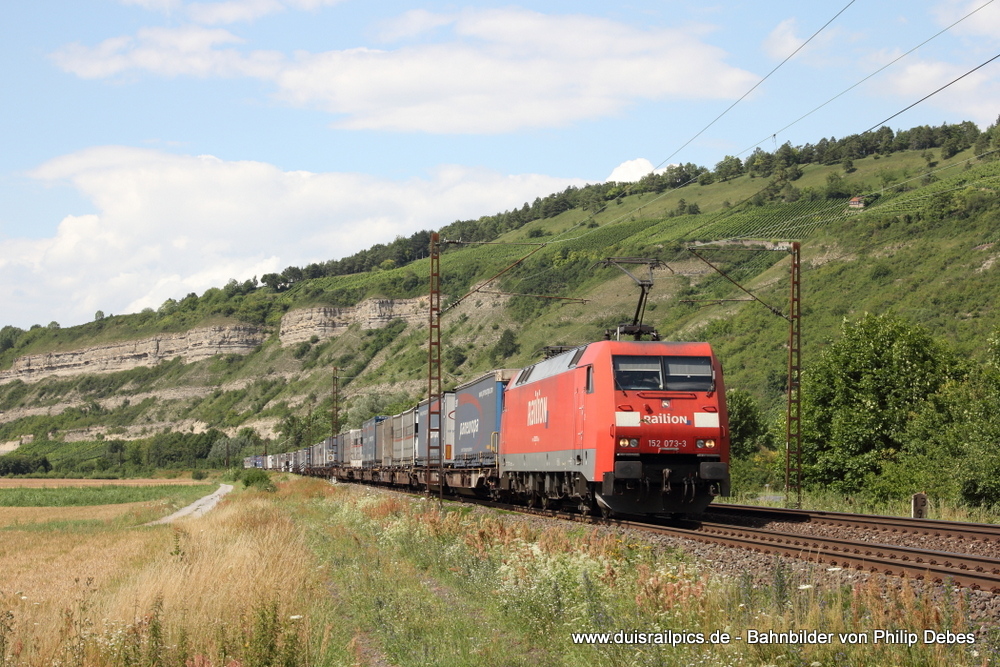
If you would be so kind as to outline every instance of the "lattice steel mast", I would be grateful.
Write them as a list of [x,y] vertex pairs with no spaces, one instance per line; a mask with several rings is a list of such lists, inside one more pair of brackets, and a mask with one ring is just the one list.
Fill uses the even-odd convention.
[[442,356],[440,323],[441,313],[440,266],[440,238],[438,232],[432,232],[430,240],[429,330],[428,355],[428,421],[426,433],[427,445],[426,494],[431,495],[431,471],[436,468],[439,494],[439,498],[443,500],[444,484],[444,464],[442,454],[441,411],[442,389]]

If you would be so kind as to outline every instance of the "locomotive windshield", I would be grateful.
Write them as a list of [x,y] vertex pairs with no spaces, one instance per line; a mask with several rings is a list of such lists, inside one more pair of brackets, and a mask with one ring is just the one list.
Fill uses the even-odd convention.
[[612,357],[616,384],[619,389],[630,390],[702,391],[706,392],[714,390],[714,380],[710,357],[650,356],[631,356],[617,355]]

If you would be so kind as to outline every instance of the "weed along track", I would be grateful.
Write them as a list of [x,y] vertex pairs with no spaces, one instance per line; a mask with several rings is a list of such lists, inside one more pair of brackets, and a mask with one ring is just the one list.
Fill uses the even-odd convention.
[[[939,614],[968,609],[967,590],[948,588],[918,590],[903,578],[894,587],[877,578],[798,567],[794,562],[726,548],[728,562],[739,565],[742,575],[729,576],[668,544],[661,533],[640,533],[638,526],[622,522],[553,521],[551,512],[507,512],[466,504],[444,503],[369,486],[336,484],[330,502],[316,507],[326,519],[326,553],[334,591],[358,627],[353,645],[359,655],[377,655],[382,664],[492,664],[503,644],[504,664],[576,665],[669,664],[774,664],[795,657],[822,664],[908,664],[917,655],[921,664],[973,664],[972,651],[990,646],[991,631],[972,624],[964,613],[954,613],[945,624]],[[934,627],[977,640],[975,645],[923,643],[924,630]],[[877,631],[896,627],[922,639],[912,646],[891,644]],[[821,644],[796,638],[824,632],[831,640]],[[487,637],[471,627],[491,627]]]
[[[983,524],[957,524],[952,528],[944,521],[915,521],[895,518],[834,513],[775,510],[774,515],[821,516],[833,514],[835,525],[849,525],[863,528],[848,538],[805,534],[795,530],[751,528],[737,525],[690,520],[666,520],[652,523],[648,520],[608,519],[580,513],[541,509],[455,496],[452,500],[513,512],[602,526],[611,526],[660,535],[694,540],[764,553],[772,553],[835,567],[877,574],[906,577],[935,584],[948,583],[994,594],[1000,594],[1000,559],[992,556],[971,555],[958,550],[945,550],[949,544],[956,549],[971,535],[980,540],[1000,540],[1000,527]],[[913,531],[929,532],[954,538],[949,542],[936,542],[937,548],[920,548],[889,544],[873,543],[865,532],[889,530],[894,525],[909,526]],[[747,516],[753,516],[759,507],[726,508],[725,516],[736,519],[744,508]]]

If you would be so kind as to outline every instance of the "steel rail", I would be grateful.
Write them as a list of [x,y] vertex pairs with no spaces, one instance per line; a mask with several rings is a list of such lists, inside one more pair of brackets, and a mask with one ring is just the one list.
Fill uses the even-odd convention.
[[[518,513],[627,529],[768,553],[775,553],[802,560],[874,574],[911,578],[936,584],[950,583],[971,589],[1000,594],[1000,559],[949,552],[849,540],[690,520],[676,522],[673,526],[623,518],[604,518],[556,509],[529,508],[490,500],[465,496],[450,496],[450,500]],[[791,510],[776,510],[788,514],[809,515],[809,511]],[[403,489],[389,489],[393,491],[418,495]],[[713,506],[713,511],[722,506]]]
[[676,525],[665,525],[625,519],[605,519],[557,510],[519,507],[497,502],[464,498],[463,500],[504,510],[601,525],[609,525],[668,536],[747,549],[752,551],[775,553],[811,562],[876,574],[905,577],[940,584],[949,581],[958,586],[1000,594],[1000,559],[942,551],[856,541],[697,521],[683,521]]
[[707,514],[732,518],[753,517],[777,521],[782,521],[851,527],[860,527],[879,532],[900,533],[1000,543],[1000,525],[966,522],[922,519],[825,511],[776,508],[754,506],[713,504],[706,510]]
[[682,535],[692,539],[716,538],[721,541],[753,550],[777,552],[804,560],[879,574],[910,577],[919,580],[943,583],[950,580],[958,585],[995,594],[1000,593],[1000,559],[908,547],[860,542],[835,538],[791,534],[768,530],[729,526],[722,524],[701,523],[699,528],[693,531],[682,531]]

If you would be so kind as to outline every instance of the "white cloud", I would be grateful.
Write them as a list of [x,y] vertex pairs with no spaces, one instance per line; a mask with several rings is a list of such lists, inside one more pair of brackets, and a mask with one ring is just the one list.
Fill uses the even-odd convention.
[[335,5],[345,0],[226,0],[214,2],[194,2],[185,4],[182,0],[119,0],[122,4],[138,6],[148,10],[171,14],[183,9],[189,19],[202,25],[213,25],[252,21],[270,14],[285,11],[289,8],[299,10],[313,11],[322,7]]
[[121,3],[127,6],[138,6],[151,11],[158,11],[168,13],[174,11],[182,6],[182,0],[120,0]]
[[725,99],[737,96],[758,79],[754,74],[725,64],[726,52],[700,41],[698,29],[640,29],[605,19],[580,16],[554,16],[519,9],[469,10],[452,16],[413,11],[386,28],[385,36],[420,36],[434,27],[449,26],[445,40],[383,49],[357,48],[316,53],[299,52],[291,59],[272,52],[245,51],[233,46],[239,39],[227,31],[194,28],[143,30],[134,38],[114,38],[92,48],[72,44],[53,56],[60,67],[84,77],[106,77],[132,70],[171,75],[220,76],[246,75],[275,83],[280,98],[293,105],[321,108],[337,116],[336,125],[343,128],[452,133],[501,133],[525,128],[562,127],[577,121],[618,115],[636,101],[664,99]]
[[[929,99],[922,104],[940,108],[948,113],[972,120],[984,128],[996,120],[1000,102],[1000,82],[988,66],[967,76]],[[880,82],[877,94],[883,96],[888,93],[899,96],[901,101],[914,102],[957,78],[971,69],[975,64],[964,65],[928,60],[913,61],[899,70],[891,71],[885,80]],[[900,125],[907,126],[901,116]]]
[[791,54],[804,43],[805,40],[795,34],[796,26],[796,20],[793,18],[783,21],[768,35],[763,44],[764,51],[770,57],[777,60],[783,60]]
[[626,161],[617,166],[606,179],[607,182],[635,182],[640,180],[645,176],[652,172],[659,174],[665,173],[666,169],[662,168],[654,170],[654,166],[648,159],[642,158]]
[[[969,18],[951,30],[956,34],[972,36],[985,36],[994,39],[1000,32],[1000,5],[993,3],[978,11]],[[986,3],[986,0],[946,0],[934,7],[932,11],[941,26],[949,25]]]
[[187,5],[187,14],[196,23],[212,25],[251,21],[269,14],[285,10],[285,5],[277,0],[228,0],[230,1],[206,3],[200,2]]
[[274,52],[256,51],[248,55],[233,48],[219,48],[243,43],[242,39],[227,30],[187,26],[178,29],[160,28],[147,28],[138,31],[135,37],[121,37],[109,39],[92,48],[70,43],[50,56],[58,66],[83,78],[109,78],[129,71],[142,70],[163,76],[180,76],[217,77],[246,76],[264,78],[274,76],[281,66],[283,56]]
[[426,33],[434,29],[454,23],[456,17],[454,15],[433,13],[422,9],[408,11],[401,15],[390,20],[383,22],[379,36],[381,41],[389,42]]
[[69,183],[94,205],[95,214],[65,216],[52,238],[0,240],[0,280],[5,286],[5,319],[23,326],[56,318],[65,325],[89,320],[97,309],[117,313],[158,306],[165,300],[225,284],[230,278],[245,279],[294,265],[340,257],[414,231],[516,207],[537,197],[584,182],[531,174],[508,176],[487,170],[445,165],[424,177],[393,181],[364,174],[288,172],[262,162],[221,160],[211,156],[187,156],[127,147],[98,147],[53,159],[34,170],[30,176],[48,184]]

